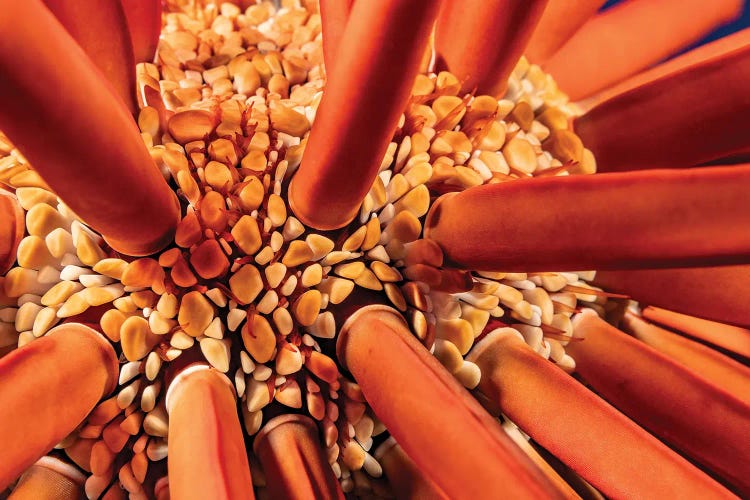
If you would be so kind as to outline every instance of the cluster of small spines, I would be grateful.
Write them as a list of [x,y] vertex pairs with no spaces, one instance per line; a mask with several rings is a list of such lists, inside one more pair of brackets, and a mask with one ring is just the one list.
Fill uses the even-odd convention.
[[[17,346],[19,342],[19,332],[27,332],[22,336],[26,339],[33,336],[32,330],[36,315],[42,309],[39,299],[59,278],[59,268],[46,266],[39,266],[44,257],[35,262],[26,255],[31,248],[25,243],[24,257],[25,263],[34,265],[38,268],[27,271],[13,271],[10,281],[6,276],[0,276],[0,354]],[[0,185],[24,187],[19,191],[26,196],[25,206],[31,205],[28,199],[33,192],[46,193],[49,202],[57,206],[57,198],[43,190],[47,186],[35,171],[30,169],[25,158],[1,132],[0,135]],[[39,271],[45,267],[41,279],[49,283],[38,283]],[[26,302],[33,305],[26,306]]]
[[[486,96],[458,96],[459,82],[449,72],[436,75],[419,75],[414,85],[412,101],[401,121],[381,167],[381,171],[361,208],[360,221],[364,222],[375,212],[388,233],[388,223],[394,216],[397,200],[408,191],[413,200],[424,199],[427,208],[431,195],[492,183],[539,175],[564,175],[596,171],[593,158],[568,127],[569,114],[536,98],[544,92],[524,79],[520,80],[514,102],[506,98],[499,100]],[[581,278],[592,279],[592,273],[475,273],[469,281],[461,272],[442,270],[442,255],[438,248],[430,248],[432,242],[420,239],[421,227],[419,211],[400,209],[398,213],[400,225],[409,227],[410,231],[399,231],[399,238],[384,240],[386,252],[409,282],[402,289],[409,298],[408,311],[416,335],[432,329],[435,336],[434,354],[467,387],[472,388],[479,382],[479,369],[463,359],[477,337],[489,327],[510,325],[519,330],[536,351],[572,372],[574,361],[565,354],[563,347],[572,332],[570,320],[579,300],[587,302],[601,301],[601,296],[584,294],[589,287]],[[521,61],[513,74],[516,79],[539,73],[538,68]]]
[[[379,260],[366,267],[363,252],[387,257],[383,248],[376,249],[382,231],[377,219],[335,242],[320,234],[305,234],[305,228],[289,214],[281,196],[283,182],[299,162],[300,140],[309,129],[323,84],[318,80],[289,89],[287,83],[276,89],[272,78],[288,73],[287,63],[279,61],[272,45],[258,43],[255,56],[230,60],[227,70],[238,93],[223,103],[216,91],[216,81],[204,80],[214,88],[209,97],[170,110],[177,112],[168,122],[168,134],[149,133],[153,149],[165,146],[160,158],[190,205],[176,236],[178,246],[194,250],[209,228],[223,249],[222,239],[235,250],[229,270],[234,276],[246,269],[248,275],[229,283],[226,318],[229,330],[241,328],[244,350],[240,352],[240,367],[234,375],[236,389],[244,402],[243,413],[246,429],[252,435],[262,423],[262,409],[273,400],[294,408],[300,408],[304,397],[306,410],[321,423],[329,460],[337,474],[346,481],[351,470],[365,468],[373,477],[381,474],[379,466],[369,453],[373,433],[383,429],[366,406],[356,384],[341,378],[332,359],[320,353],[313,336],[332,339],[337,329],[332,315],[324,310],[328,303],[341,303],[357,286],[377,290],[394,287],[403,276]],[[158,112],[141,111],[141,130],[159,131]],[[212,221],[203,220],[205,198],[216,191],[222,196],[212,196]],[[204,356],[216,367],[224,366],[204,350]],[[204,294],[223,292],[227,289],[212,288]],[[204,144],[202,137],[222,137]],[[152,72],[157,68],[144,65],[139,69]],[[223,362],[229,350],[224,348],[219,359]],[[168,110],[172,104],[164,97],[164,105]],[[223,271],[225,265],[208,266]],[[173,140],[185,147],[182,153]],[[240,95],[243,86],[249,95]],[[274,368],[263,364],[275,361]],[[270,67],[271,77],[263,74]],[[245,311],[243,302],[252,305]]]
[[[41,336],[63,319],[84,313],[89,308],[115,302],[123,308],[122,299],[129,299],[138,292],[125,296],[131,290],[113,277],[97,272],[93,268],[111,268],[111,259],[107,259],[99,236],[78,221],[66,206],[44,186],[34,182],[19,182],[16,173],[10,183],[26,213],[26,227],[29,234],[23,239],[18,251],[18,266],[11,269],[3,279],[3,297],[13,300],[14,307],[3,307],[3,319],[13,319],[14,342],[21,346]],[[91,476],[87,484],[88,496],[97,497],[111,482],[114,471],[110,470],[115,456],[133,436],[139,436],[128,449],[132,456],[118,471],[120,482],[131,485],[134,493],[145,478],[148,460],[160,461],[166,454],[166,414],[157,404],[160,381],[142,391],[140,405],[133,402],[139,386],[129,387],[95,409],[82,427],[58,445],[74,456],[91,454]],[[146,374],[153,380],[161,365],[161,359],[153,353],[146,363]],[[133,367],[126,363],[121,370],[121,382],[125,383],[134,376]],[[147,435],[140,436],[142,428],[146,429]],[[88,462],[81,459],[79,465]]]
[[18,265],[10,270],[3,279],[3,295],[14,301],[15,308],[3,308],[3,319],[8,321],[13,314],[15,331],[19,332],[16,342],[21,346],[43,335],[62,319],[80,314],[90,307],[110,302],[124,293],[124,287],[113,280],[92,271],[91,267],[107,255],[101,248],[101,237],[79,222],[74,214],[53,194],[43,187],[30,185],[22,186],[13,185],[22,208],[26,211],[26,227],[28,234],[20,243],[17,254]]
[[[119,471],[120,480],[132,494],[137,492],[146,475],[148,459],[158,461],[166,456],[167,415],[158,398],[161,388],[159,374],[162,363],[174,359],[195,340],[186,332],[206,315],[206,296],[214,303],[207,308],[233,306],[217,288],[197,287],[178,300],[178,295],[166,289],[170,285],[190,286],[192,270],[186,265],[180,266],[181,251],[164,252],[158,259],[140,259],[130,263],[103,254],[101,238],[84,226],[57,199],[6,140],[8,157],[3,158],[2,180],[15,188],[24,208],[29,211],[27,226],[31,234],[19,249],[19,266],[3,278],[3,303],[20,307],[3,308],[4,332],[19,346],[41,335],[62,318],[81,314],[89,307],[111,303],[116,307],[106,312],[101,322],[104,332],[114,342],[119,342],[128,362],[122,366],[119,393],[96,408],[80,431],[60,444],[75,455],[74,449],[93,449],[91,477],[87,483],[87,494],[95,498],[110,484],[114,471],[110,470],[115,456],[124,450],[133,457]],[[226,342],[220,342],[224,324],[215,316],[202,332],[200,346],[207,359],[219,368],[228,364]],[[206,200],[193,198],[200,183],[221,192],[220,179],[227,172],[215,162],[196,170],[197,180],[183,175],[177,179],[184,197],[193,202]],[[145,141],[157,161],[168,151],[153,146],[159,139],[158,109],[145,107],[139,118]],[[302,135],[310,124],[282,106],[272,108],[269,120],[278,122],[276,129]],[[193,270],[205,272],[200,278],[209,277],[219,255],[214,244],[196,247],[197,256],[189,261]],[[239,129],[238,135],[251,135],[257,150],[267,149],[268,137],[263,140],[263,120],[267,130],[270,113],[257,107],[250,116],[254,136]],[[334,336],[335,325],[328,321],[312,321],[318,310],[305,299],[297,301],[295,310],[322,335]],[[219,105],[223,120],[215,131],[225,133],[246,118],[237,114],[240,107],[228,102]],[[277,401],[300,408],[300,395],[293,380],[286,384],[278,377]],[[277,371],[293,373],[300,362],[299,351],[285,349],[277,357]],[[335,380],[335,363],[312,354],[307,363],[324,378]],[[201,223],[216,224],[223,211],[211,196],[203,207]],[[250,357],[242,352],[241,367],[260,381],[269,377],[271,370],[262,364],[256,370]],[[250,205],[258,194],[257,184],[252,183],[226,204]],[[213,141],[207,151],[232,165],[226,140]],[[276,195],[276,203],[270,202],[266,222],[284,218],[285,206]],[[327,242],[315,238],[302,254],[313,248],[316,260],[328,253]],[[284,278],[283,262],[267,267],[268,283]],[[291,218],[284,226],[283,237],[292,239],[303,231]],[[250,302],[248,284],[239,275],[236,292]],[[236,329],[244,311],[235,310],[226,315],[228,324]],[[286,165],[275,165],[277,179],[273,189],[278,196]],[[286,141],[286,158],[294,158],[291,137],[278,132],[277,137]],[[246,155],[242,167],[252,169],[258,164],[258,155]],[[315,281],[315,268],[300,277],[308,285]],[[174,319],[184,315],[184,331],[174,331]],[[206,240],[219,242],[223,251],[232,252],[226,240],[219,237]],[[277,324],[289,324],[289,315],[273,315]],[[246,223],[240,237],[245,245],[251,245]],[[168,276],[175,281],[167,281],[162,265],[179,269]],[[273,232],[268,245],[277,251],[278,232]],[[259,310],[271,307],[272,296],[256,305]],[[320,390],[311,379],[306,385],[310,394]],[[138,436],[126,450],[126,436]],[[296,93],[313,97],[320,89]],[[245,381],[235,377],[240,395]],[[268,183],[261,188],[261,200],[269,188]],[[292,295],[296,288],[287,286],[286,296]],[[307,123],[305,130],[295,129],[300,122]],[[50,252],[59,262],[48,263]],[[155,69],[154,65],[143,65],[139,69]],[[161,340],[171,333],[170,343]],[[305,343],[315,344],[306,334]],[[39,246],[39,237],[49,248]],[[271,151],[271,162],[279,152]],[[287,252],[292,261],[296,252]],[[190,159],[197,160],[194,149]],[[323,415],[318,403],[316,413]],[[257,430],[259,417],[252,426]],[[23,332],[17,340],[15,331]]]
[[[48,301],[71,317],[91,306],[113,303],[100,322],[106,336],[120,344],[127,362],[122,366],[119,394],[99,406],[68,448],[94,446],[97,451],[90,490],[93,494],[113,476],[107,467],[133,435],[132,458],[120,472],[130,485],[143,481],[149,460],[164,459],[169,420],[159,399],[161,366],[198,342],[205,359],[222,372],[238,365],[233,377],[242,404],[246,431],[253,435],[262,423],[262,409],[273,400],[293,408],[303,407],[320,422],[330,463],[347,491],[371,483],[382,471],[369,452],[373,436],[384,430],[367,406],[356,384],[340,376],[333,360],[321,353],[315,338],[332,338],[337,328],[326,304],[343,302],[356,286],[384,291],[390,302],[407,316],[417,337],[433,349],[438,359],[467,387],[474,387],[481,377],[477,366],[462,359],[475,340],[498,317],[518,330],[535,350],[571,371],[574,365],[563,349],[577,301],[598,302],[602,296],[585,294],[587,274],[565,273],[468,273],[443,269],[440,248],[421,238],[421,221],[434,194],[534,175],[562,175],[595,170],[591,156],[567,128],[568,114],[543,100],[554,90],[535,67],[519,62],[505,100],[483,96],[458,96],[458,81],[448,73],[417,77],[412,99],[382,163],[380,173],[361,207],[359,222],[338,242],[308,231],[287,211],[281,186],[298,165],[322,90],[319,17],[296,8],[275,15],[268,2],[250,8],[244,14],[231,4],[201,9],[198,22],[185,14],[169,14],[160,52],[160,65],[140,64],[137,71],[142,108],[138,120],[146,144],[167,178],[173,179],[187,207],[173,247],[155,257],[128,262],[102,254],[99,237],[79,223],[27,167],[10,171],[14,186],[29,184],[40,190],[25,195],[24,209],[48,203],[67,221],[69,238],[58,231],[51,244],[65,261],[59,277],[41,275],[49,289],[36,291],[42,270],[24,266],[8,276],[19,286],[11,292],[40,292],[39,299],[25,301],[40,308],[24,315],[37,317],[42,310],[41,296],[56,288]],[[229,333],[239,331],[244,348],[233,361]],[[34,324],[26,332],[21,338],[31,340]],[[164,110],[175,113],[165,125]],[[49,314],[40,318],[40,336]]]

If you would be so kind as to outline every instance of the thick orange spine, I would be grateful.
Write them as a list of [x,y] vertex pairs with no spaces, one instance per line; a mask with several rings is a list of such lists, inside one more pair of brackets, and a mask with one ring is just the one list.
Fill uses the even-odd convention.
[[307,144],[302,162],[289,187],[289,203],[296,216],[306,225],[319,229],[341,228],[355,218],[362,201],[371,187],[410,94],[440,3],[434,0],[359,0],[353,5],[347,26],[342,36],[336,62],[329,75],[328,82]]
[[25,214],[14,194],[0,188],[0,220],[2,220],[2,224],[0,224],[0,274],[5,274],[12,266],[16,259],[16,253],[25,231]]
[[747,96],[747,89],[750,85],[750,38],[745,43],[728,52],[665,75],[615,96],[595,106],[572,123],[576,133],[596,157],[598,171],[605,172],[653,168],[678,168],[697,165],[750,150],[750,136],[744,132],[750,101]]
[[461,92],[475,92],[501,97],[507,88],[507,80],[527,45],[534,28],[542,16],[547,0],[529,0],[522,2],[511,0],[445,0],[437,22],[435,37],[438,69],[446,69],[455,75],[462,84]]
[[596,16],[588,22],[550,58],[544,63],[543,68],[553,76],[561,87],[574,100],[581,99],[616,83],[662,60],[680,49],[696,41],[716,27],[733,19],[742,11],[742,0],[716,0],[709,3],[702,0],[629,0],[613,7]]
[[567,348],[568,352],[576,361],[578,373],[602,396],[645,428],[734,485],[746,496],[750,491],[750,450],[746,445],[750,406],[723,389],[713,384],[690,369],[608,324],[591,311],[586,311],[574,319],[574,334],[584,340],[570,343]]
[[546,271],[552,269],[616,269],[721,264],[746,260],[750,255],[750,205],[747,201],[746,187],[750,181],[750,165],[682,170],[660,170],[596,175],[540,178],[475,187],[460,193],[442,196],[432,207],[425,224],[425,236],[434,240],[442,247],[448,261],[462,268],[494,271]]
[[558,498],[559,494],[527,457],[511,441],[498,424],[413,336],[402,317],[393,309],[383,306],[367,306],[350,317],[341,329],[337,346],[338,358],[354,376],[369,404],[416,465],[450,498],[541,498]]
[[169,496],[174,500],[198,499],[237,500],[254,498],[249,465],[242,431],[237,413],[235,392],[228,378],[220,372],[205,365],[191,365],[178,374],[169,386],[166,398],[166,406],[170,419],[170,438],[168,443]]
[[628,311],[625,315],[621,325],[624,331],[658,351],[685,366],[717,386],[722,388],[750,406],[750,369],[734,360],[708,347],[657,326]]
[[391,437],[375,451],[375,457],[381,465],[397,500],[415,500],[424,499],[445,500],[449,498],[439,488],[436,484],[422,473],[394,439]]
[[69,323],[50,330],[47,335],[14,351],[0,359],[0,399],[3,403],[0,407],[0,444],[0,490],[7,487],[9,483],[74,430],[84,419],[102,397],[114,390],[118,375],[118,363],[114,348],[97,332],[81,324]]
[[51,456],[45,456],[25,471],[8,497],[8,500],[64,500],[84,498],[84,486],[85,476],[77,469],[71,465]]
[[178,201],[151,158],[127,109],[117,97],[113,89],[48,9],[38,0],[20,2],[2,1],[0,5],[4,15],[0,17],[0,31],[29,34],[43,32],[45,36],[9,37],[0,46],[0,71],[4,76],[0,81],[0,127],[29,160],[42,177],[76,214],[104,236],[117,251],[132,255],[150,254],[161,249],[172,240],[179,216]]
[[642,314],[646,319],[680,332],[688,336],[740,355],[750,359],[750,329],[739,327],[682,314],[652,306],[649,306],[643,309]]
[[287,414],[275,417],[267,422],[255,438],[253,449],[261,464],[265,475],[269,478],[266,485],[272,497],[301,500],[314,498],[343,500],[344,495],[320,445],[319,431],[311,418],[301,415]]
[[[598,271],[593,283],[611,292],[625,294],[645,305],[651,305],[714,321],[750,328],[750,319],[747,313],[747,305],[750,300],[750,265],[741,265],[731,266],[723,265],[719,267],[632,270],[624,271]],[[731,330],[746,341],[738,343],[736,348],[744,348],[744,352],[750,353],[750,344],[747,336],[738,331]],[[694,331],[703,327],[696,325],[690,329]],[[678,323],[690,325],[690,321]],[[727,238],[729,233],[721,238]]]
[[590,18],[595,15],[598,9],[604,4],[606,0],[549,0],[540,20],[528,44],[525,53],[532,63],[541,64],[551,56]]
[[45,4],[112,85],[119,97],[133,114],[137,111],[135,84],[135,63],[132,42],[123,6],[119,0],[103,2],[95,0],[78,0],[73,2],[64,0],[44,0]]
[[161,29],[161,0],[120,0],[122,4],[126,18],[132,44],[135,63],[146,62],[152,62],[155,56]]
[[560,369],[531,350],[518,333],[510,329],[501,329],[491,333],[474,347],[467,358],[482,369],[482,378],[478,387],[480,393],[499,405],[503,413],[539,444],[558,458],[607,496],[615,498],[648,498],[698,495],[702,498],[726,498],[731,496],[725,489]]
[[666,61],[631,77],[620,83],[607,88],[581,103],[585,108],[590,108],[613,97],[654,81],[671,74],[688,69],[692,66],[730,53],[741,48],[746,45],[750,44],[750,27],[701,46]]
[[330,74],[337,57],[337,52],[340,48],[342,38],[354,0],[320,0],[320,11],[323,35],[322,41],[323,47],[324,61],[327,73]]

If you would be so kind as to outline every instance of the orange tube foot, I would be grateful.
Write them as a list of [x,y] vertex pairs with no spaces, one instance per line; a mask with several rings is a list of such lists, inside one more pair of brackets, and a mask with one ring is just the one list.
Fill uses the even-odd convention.
[[436,27],[435,39],[438,69],[446,69],[455,75],[462,83],[461,91],[465,93],[476,90],[477,95],[484,94],[501,97],[507,88],[507,80],[523,52],[547,4],[547,0],[529,0],[522,2],[511,0],[446,0],[443,4]]
[[467,358],[482,369],[482,378],[477,390],[498,405],[504,413],[527,434],[607,496],[618,498],[648,498],[697,495],[703,498],[718,498],[731,496],[725,489],[560,369],[534,352],[513,329],[500,329],[492,332],[474,347]]
[[574,334],[584,340],[569,344],[567,349],[577,362],[577,372],[603,397],[647,429],[731,483],[746,496],[750,491],[750,450],[746,445],[750,406],[691,370],[603,321],[592,311],[587,310],[574,319]]
[[268,478],[267,488],[273,498],[297,499],[301,500],[310,498],[343,499],[343,493],[321,447],[316,425],[308,416],[287,414],[273,418],[265,424],[254,440],[253,449],[261,464],[265,474]]
[[696,265],[722,265],[750,259],[750,211],[745,186],[750,185],[750,165],[682,170],[657,170],[587,176],[550,177],[474,187],[457,194],[444,195],[432,207],[425,223],[425,236],[434,240],[441,246],[448,261],[461,268],[491,271],[546,271],[550,269],[623,269]]
[[[127,108],[120,104],[113,89],[50,11],[38,0],[21,2],[0,1],[4,15],[0,17],[0,32],[28,34],[8,38],[0,47],[0,109],[0,127],[29,160],[43,178],[74,212],[105,237],[117,251],[132,255],[149,254],[159,250],[172,241],[179,216],[178,201],[154,163]],[[43,38],[30,34],[44,32]]]
[[331,71],[304,154],[303,160],[289,187],[289,203],[296,216],[308,226],[325,230],[343,227],[355,217],[377,174],[381,162],[406,104],[440,4],[433,0],[360,0],[354,3],[336,55],[337,60]]
[[559,498],[558,493],[542,474],[505,434],[499,425],[413,336],[402,317],[393,309],[383,306],[368,306],[359,310],[343,324],[337,344],[338,358],[354,376],[371,407],[417,466],[450,498],[540,498]]
[[39,460],[24,473],[7,499],[12,500],[68,500],[82,498],[84,494],[84,486],[85,476],[73,466],[53,457],[45,456]]
[[168,464],[170,497],[175,500],[209,498],[220,500],[254,499],[248,460],[242,431],[237,413],[235,393],[230,381],[224,374],[205,365],[191,365],[178,374],[170,384],[166,397],[166,408],[170,417],[170,438],[168,442]]
[[118,362],[113,347],[97,332],[81,324],[69,323],[53,329],[45,336],[12,352],[0,360],[0,399],[3,403],[0,407],[0,444],[0,491],[22,472],[74,430],[84,419],[100,399],[115,388],[118,376]]

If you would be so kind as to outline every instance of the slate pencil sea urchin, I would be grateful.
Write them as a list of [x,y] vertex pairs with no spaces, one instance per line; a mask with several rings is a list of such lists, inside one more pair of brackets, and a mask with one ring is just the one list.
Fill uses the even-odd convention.
[[[578,81],[560,61],[584,47],[591,60],[612,49],[601,26],[629,27],[675,10],[675,1],[631,2],[590,19],[602,1],[530,1],[335,0],[252,4],[135,0],[99,4],[33,0],[17,5],[2,1],[4,32],[25,34],[0,41],[0,211],[0,418],[0,484],[12,497],[171,498],[516,497],[605,496],[653,497],[657,495],[723,497],[750,492],[750,455],[743,442],[750,417],[747,314],[750,207],[746,199],[750,137],[742,129],[750,71],[747,33],[740,33],[626,79],[738,11],[737,1],[715,2],[702,17],[676,16],[670,35],[623,58],[592,80]],[[581,104],[570,103],[544,68],[568,85]],[[712,291],[696,290],[694,282],[712,282]],[[645,306],[624,311],[630,296]],[[549,269],[597,269],[602,271],[553,272]],[[576,371],[596,393],[569,375]]]

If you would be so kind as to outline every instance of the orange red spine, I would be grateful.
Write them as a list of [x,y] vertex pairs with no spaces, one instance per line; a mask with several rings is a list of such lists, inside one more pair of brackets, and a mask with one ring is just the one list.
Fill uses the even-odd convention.
[[44,0],[45,4],[112,85],[119,97],[133,114],[138,110],[134,85],[135,79],[135,62],[128,24],[121,0],[99,2],[95,0],[82,0],[73,2],[62,0]]
[[343,227],[355,217],[362,201],[371,187],[410,94],[440,2],[432,0],[358,0],[353,6],[336,55],[336,62],[330,72],[324,94],[305,151],[305,156],[289,187],[289,203],[296,216],[308,226],[325,230]]
[[168,443],[169,496],[174,500],[211,498],[218,499],[254,499],[249,465],[240,422],[237,413],[235,392],[228,378],[220,372],[201,364],[189,366],[179,373],[170,384],[166,398],[166,406],[170,419],[170,438]]
[[[612,292],[625,294],[645,305],[651,305],[702,318],[713,321],[750,328],[750,320],[747,313],[747,304],[750,299],[750,265],[723,265],[719,267],[680,268],[674,269],[651,269],[620,271],[598,271],[593,283]],[[739,338],[749,338],[740,331],[733,331],[723,337],[731,338],[736,333]],[[750,352],[750,343],[745,339],[744,353]],[[727,233],[722,238],[731,238],[731,233]],[[690,320],[678,324],[691,325]],[[692,330],[701,329],[697,324]]]
[[551,56],[604,4],[606,0],[549,0],[540,20],[531,38],[525,51],[526,56],[534,63],[541,64]]
[[743,132],[750,105],[746,90],[750,84],[750,43],[745,43],[732,50],[644,83],[598,104],[573,122],[575,132],[595,155],[599,172],[605,172],[652,168],[668,168],[694,166],[750,150],[750,138]]
[[750,208],[745,187],[750,183],[750,165],[682,170],[658,170],[588,176],[550,177],[475,187],[457,194],[443,196],[432,207],[425,224],[425,236],[434,240],[442,247],[447,260],[457,266],[468,269],[515,271],[547,271],[551,269],[623,269],[695,265],[728,264],[750,258]]
[[455,75],[462,84],[462,92],[476,91],[477,95],[484,94],[501,97],[506,90],[508,77],[521,56],[546,5],[548,0],[529,0],[522,2],[511,0],[445,0],[436,26],[435,43],[437,55],[437,69],[446,69]]
[[7,487],[9,483],[74,430],[81,423],[102,397],[114,390],[118,375],[118,362],[113,347],[98,332],[77,323],[68,323],[53,329],[45,336],[12,352],[0,359],[0,401],[7,402],[0,406],[0,443],[0,489]]
[[16,259],[16,251],[24,235],[25,229],[25,215],[14,194],[0,188],[0,218],[3,222],[0,225],[0,274],[6,273],[12,266]]
[[343,499],[344,495],[320,445],[318,430],[313,420],[306,416],[289,414],[275,417],[267,422],[255,438],[253,448],[262,466],[264,473],[268,478],[267,488],[273,498],[297,499],[301,500],[310,498]]
[[750,449],[746,447],[747,425],[750,418],[750,406],[724,389],[713,384],[690,369],[608,324],[591,311],[586,311],[574,320],[574,334],[585,339],[568,345],[568,353],[576,359],[578,373],[603,397],[651,432],[709,469],[732,483],[745,495],[750,493]]
[[0,25],[3,31],[29,34],[44,31],[45,37],[24,36],[10,37],[0,48],[0,71],[5,76],[0,82],[0,127],[29,160],[46,182],[71,208],[74,212],[101,234],[117,251],[133,255],[150,254],[166,246],[172,239],[179,215],[178,201],[151,158],[126,107],[120,103],[113,89],[61,25],[39,0],[23,2],[1,2],[3,14]]
[[590,95],[641,71],[673,54],[683,47],[697,41],[716,27],[731,20],[741,12],[743,2],[739,0],[716,0],[710,3],[700,0],[629,0],[613,7],[592,18],[543,65],[543,69],[549,72],[572,99],[577,100]]
[[343,325],[337,345],[338,358],[355,377],[370,405],[411,459],[450,498],[496,497],[531,498],[558,498],[559,494],[527,457],[510,440],[499,425],[413,336],[402,317],[393,309],[383,306],[367,306],[356,313]]
[[515,331],[505,329],[492,332],[474,347],[467,359],[478,364],[483,372],[478,391],[499,405],[503,413],[539,444],[558,458],[607,496],[617,498],[644,498],[677,495],[698,495],[705,498],[730,497],[725,489],[586,388],[569,375],[533,351]]

